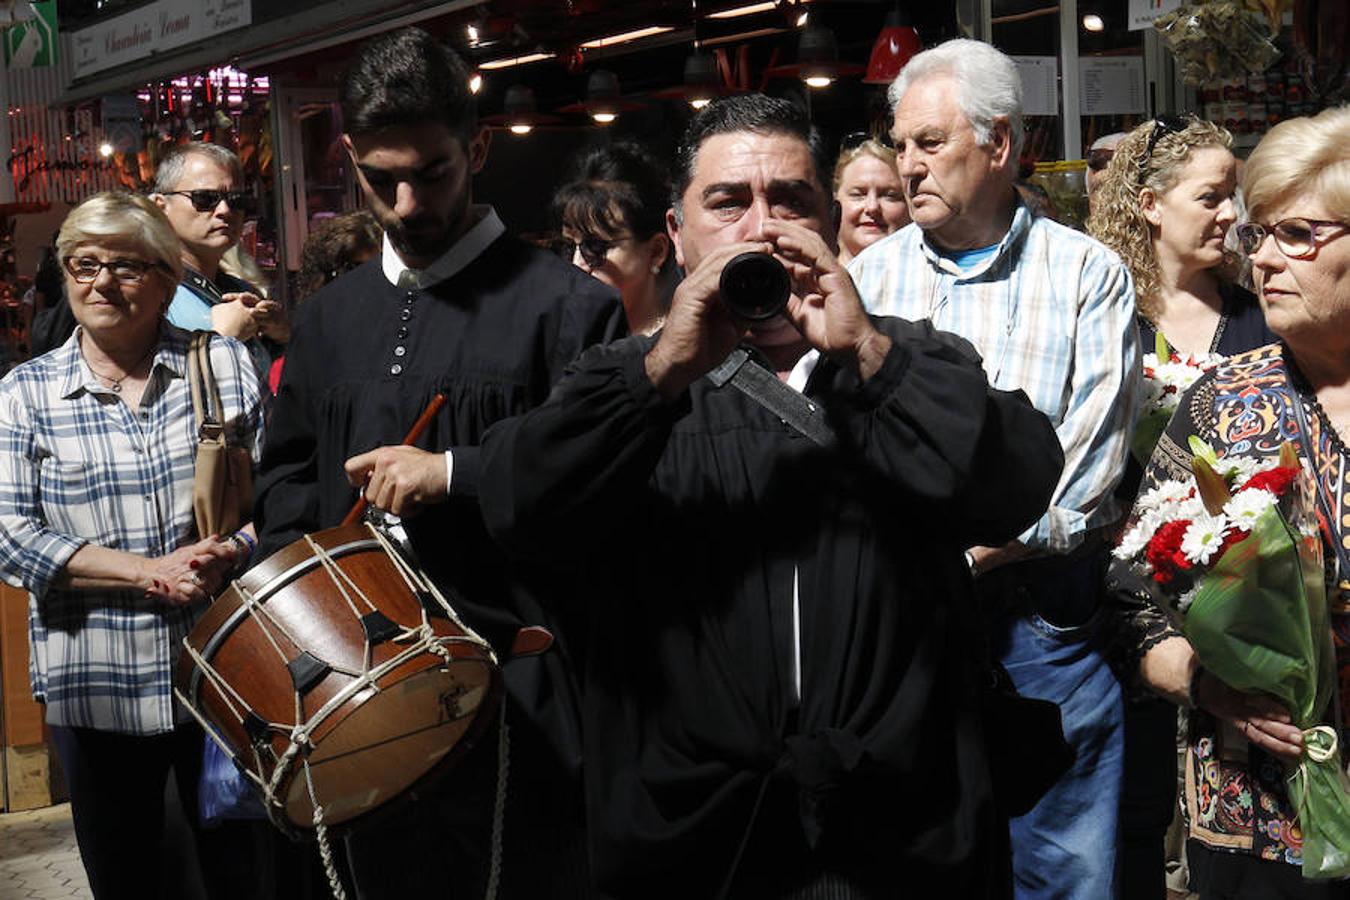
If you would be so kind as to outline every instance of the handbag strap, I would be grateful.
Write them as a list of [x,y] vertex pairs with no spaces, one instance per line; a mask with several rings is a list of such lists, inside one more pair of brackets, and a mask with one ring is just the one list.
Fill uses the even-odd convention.
[[204,430],[214,427],[217,431],[223,427],[223,410],[210,359],[210,331],[199,330],[193,332],[189,350],[189,374],[194,412],[198,428],[199,439],[204,436]]

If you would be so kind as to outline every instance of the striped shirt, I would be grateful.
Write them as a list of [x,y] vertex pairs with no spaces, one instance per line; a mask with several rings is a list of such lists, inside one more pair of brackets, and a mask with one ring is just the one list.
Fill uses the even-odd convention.
[[1046,218],[1036,217],[1019,203],[1010,228],[992,255],[965,272],[925,240],[922,229],[913,223],[873,244],[848,265],[867,310],[914,320],[929,319],[937,327],[968,339],[981,354],[991,385],[1004,390],[1023,389],[1035,407],[1050,418],[1064,447],[1065,467],[1046,514],[1019,539],[1030,547],[1060,554],[1077,546],[1088,531],[1114,521],[1120,512],[1112,491],[1123,470],[1139,398],[1140,363],[1132,279],[1119,257],[1095,240]]
[[[168,732],[183,715],[173,707],[172,678],[181,642],[204,608],[172,607],[134,591],[68,591],[52,584],[73,554],[87,543],[149,557],[162,556],[196,539],[192,503],[196,434],[186,373],[189,333],[165,323],[139,409],[134,410],[98,380],[79,352],[80,329],[61,347],[15,368],[0,383],[0,578],[29,592],[30,679],[34,698],[46,703],[48,723],[143,735]],[[246,349],[232,338],[213,338],[211,357],[231,439],[257,448],[261,391]]]

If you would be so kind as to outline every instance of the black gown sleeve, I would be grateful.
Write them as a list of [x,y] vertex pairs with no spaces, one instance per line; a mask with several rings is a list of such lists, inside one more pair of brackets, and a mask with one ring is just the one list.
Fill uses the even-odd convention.
[[[560,287],[571,295],[562,300],[563,315],[546,364],[548,384],[554,386],[587,348],[604,345],[626,336],[628,328],[623,308],[609,288],[589,275]],[[450,447],[453,459],[453,473],[449,491],[451,497],[477,497],[482,476],[481,447],[476,444]]]
[[[894,342],[881,370],[864,384],[839,370],[821,397],[841,438],[839,452],[930,514],[957,528],[971,543],[1006,541],[1041,516],[1062,468],[1062,452],[1050,422],[1021,395],[989,388],[976,353],[964,342],[922,324],[880,319]],[[606,541],[606,534],[630,527],[629,500],[641,496],[675,423],[689,409],[689,394],[668,403],[645,376],[644,357],[654,340],[634,338],[588,353],[543,407],[491,429],[486,439],[481,505],[488,528],[510,550],[539,559],[563,559]]]
[[874,320],[893,340],[892,350],[879,372],[839,400],[826,397],[839,430],[853,442],[862,461],[909,504],[919,503],[925,516],[942,522],[963,546],[998,546],[1016,537],[1043,515],[1063,469],[1063,449],[1048,418],[1034,408],[1023,392],[994,390],[988,383],[977,352],[964,339],[934,329],[931,324],[887,317]]
[[317,427],[312,417],[318,385],[313,382],[314,366],[311,357],[321,346],[320,335],[315,334],[317,304],[311,303],[297,323],[287,350],[281,383],[269,416],[255,495],[254,520],[258,534],[259,552],[256,558],[263,559],[302,536],[319,529],[319,486],[317,476]]

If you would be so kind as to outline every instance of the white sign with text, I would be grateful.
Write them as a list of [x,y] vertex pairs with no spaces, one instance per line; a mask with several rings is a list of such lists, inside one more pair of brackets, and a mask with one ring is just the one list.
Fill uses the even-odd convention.
[[148,5],[73,33],[72,38],[74,76],[78,78],[146,58],[151,55],[196,42],[251,24],[251,0],[156,0]]

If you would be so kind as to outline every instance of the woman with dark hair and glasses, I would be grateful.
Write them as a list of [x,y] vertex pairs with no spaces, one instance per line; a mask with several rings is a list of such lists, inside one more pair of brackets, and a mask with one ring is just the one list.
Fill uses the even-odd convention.
[[[1279,341],[1232,357],[1199,380],[1183,398],[1148,466],[1145,487],[1188,476],[1188,441],[1193,435],[1209,443],[1221,458],[1236,454],[1273,460],[1284,441],[1295,443],[1304,468],[1315,476],[1326,569],[1330,621],[1342,694],[1350,682],[1350,387],[1350,108],[1339,108],[1311,118],[1290,119],[1273,128],[1251,155],[1242,181],[1252,221],[1238,227],[1239,242],[1252,261],[1261,307]],[[1290,795],[1288,772],[1304,753],[1303,736],[1269,697],[1241,694],[1208,673],[1147,582],[1118,562],[1111,570],[1111,590],[1122,610],[1121,632],[1133,650],[1128,671],[1154,692],[1191,710],[1185,773],[1190,887],[1204,900],[1220,898],[1348,898],[1350,882],[1313,882],[1301,878],[1302,834]],[[1350,710],[1344,696],[1334,696],[1320,714],[1336,731],[1342,749],[1350,737]]]
[[[173,770],[186,817],[197,832],[198,855],[211,896],[256,896],[246,830],[197,831],[197,787],[204,735],[171,693],[181,642],[234,568],[246,562],[255,543],[252,527],[229,536],[196,534],[192,495],[197,432],[186,375],[190,335],[166,322],[165,313],[182,273],[181,243],[163,212],[146,197],[102,192],[68,214],[56,243],[77,328],[63,345],[16,368],[0,382],[0,578],[29,592],[30,673],[33,696],[41,703],[71,796],[77,843],[95,898],[184,896],[184,886],[160,886],[166,777]],[[210,360],[220,393],[223,421],[229,440],[252,447],[259,422],[260,394],[254,367],[243,344],[217,335],[210,340]]]
[[573,178],[558,191],[554,203],[554,215],[560,223],[564,254],[578,267],[619,291],[631,333],[653,333],[663,321],[676,283],[674,257],[666,231],[665,216],[670,204],[669,172],[645,149],[630,143],[617,143],[585,153],[575,167]]
[[[1121,255],[1134,277],[1141,346],[1152,350],[1159,332],[1178,353],[1191,356],[1230,355],[1268,344],[1272,339],[1254,295],[1228,280],[1224,242],[1236,218],[1237,164],[1230,150],[1232,136],[1219,126],[1200,120],[1163,117],[1139,126],[1119,141],[1093,195],[1088,232]],[[1122,899],[1160,898],[1164,895],[1165,835],[1175,814],[1177,723],[1172,705],[1139,691],[1126,706],[1125,778],[1122,792],[1121,845],[1118,869]],[[1142,464],[1131,457],[1117,492],[1125,504],[1132,503],[1144,473]],[[1115,648],[1117,657],[1127,657],[1136,649],[1123,643]]]
[[864,249],[910,222],[910,218],[897,168],[895,150],[862,132],[845,137],[835,166],[833,179],[834,197],[840,211],[838,238],[840,263],[846,264]]

